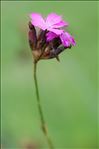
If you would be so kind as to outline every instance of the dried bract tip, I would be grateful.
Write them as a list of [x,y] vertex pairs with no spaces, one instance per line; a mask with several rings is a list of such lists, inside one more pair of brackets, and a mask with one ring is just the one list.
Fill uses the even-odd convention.
[[31,23],[30,21],[29,24],[29,31],[28,35],[29,39],[29,43],[31,50],[35,50],[36,49],[37,41],[36,29],[35,28]]

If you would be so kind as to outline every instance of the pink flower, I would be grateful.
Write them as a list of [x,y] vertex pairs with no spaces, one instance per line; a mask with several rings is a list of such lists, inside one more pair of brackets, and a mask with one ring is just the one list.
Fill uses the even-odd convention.
[[[65,26],[67,27],[68,25],[68,23],[62,20],[62,17],[54,13],[49,14],[46,19],[43,19],[43,18],[40,14],[36,13],[32,13],[31,15],[30,13],[31,21],[30,23],[29,21],[29,44],[32,51],[33,56],[35,60],[35,61],[39,61],[41,59],[46,59],[57,58],[55,59],[59,60],[58,55],[66,49],[76,45],[75,39],[67,32],[66,32],[61,28]],[[35,26],[36,27],[40,28],[38,29],[40,30],[36,30]]]
[[30,14],[32,26],[33,25],[37,27],[38,27],[43,30],[47,30],[56,34],[59,35],[63,33],[63,30],[60,29],[61,27],[68,26],[68,23],[62,20],[62,17],[54,13],[49,14],[45,20],[43,18],[40,14],[36,13],[31,13],[33,14]]
[[48,32],[46,35],[47,39],[48,42],[53,40],[54,38],[59,37],[62,43],[65,47],[70,47],[70,45],[71,45],[75,46],[76,44],[76,43],[73,37],[67,32],[63,32],[62,34],[58,35],[52,32]]

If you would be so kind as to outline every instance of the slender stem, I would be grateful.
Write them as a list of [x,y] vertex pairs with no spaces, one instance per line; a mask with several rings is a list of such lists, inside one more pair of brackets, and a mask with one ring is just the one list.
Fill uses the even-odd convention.
[[42,108],[40,101],[39,91],[38,87],[37,76],[37,62],[34,62],[34,78],[36,93],[37,103],[40,117],[41,123],[41,127],[43,132],[45,136],[50,149],[53,149],[53,145],[51,140],[48,134],[48,132],[44,118]]

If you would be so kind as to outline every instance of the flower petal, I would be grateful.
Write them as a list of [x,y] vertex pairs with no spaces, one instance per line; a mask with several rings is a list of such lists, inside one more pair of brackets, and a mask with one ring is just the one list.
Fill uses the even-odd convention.
[[48,30],[58,35],[62,34],[63,32],[63,30],[50,28]]
[[61,16],[58,15],[54,13],[51,13],[51,15],[50,13],[46,19],[46,23],[47,27],[51,27],[53,25],[58,23],[62,21],[62,20]]
[[65,34],[72,45],[75,46],[76,44],[75,40],[74,39],[67,31]]
[[30,13],[31,23],[35,26],[36,26],[42,29],[43,30],[47,29],[46,28],[46,24],[44,20],[40,14],[36,13],[32,13],[31,15]]
[[64,46],[68,47],[72,44],[74,47],[76,44],[76,43],[73,37],[67,32],[66,32],[60,35],[60,37],[61,41]]
[[57,28],[64,27],[64,26],[67,27],[68,25],[68,23],[64,21],[60,21],[59,23],[53,25],[53,28]]
[[70,42],[67,37],[65,33],[61,34],[60,37],[61,41],[64,46],[69,47],[70,46]]
[[46,35],[47,39],[47,41],[50,41],[57,37],[57,35],[56,34],[52,32],[48,32]]

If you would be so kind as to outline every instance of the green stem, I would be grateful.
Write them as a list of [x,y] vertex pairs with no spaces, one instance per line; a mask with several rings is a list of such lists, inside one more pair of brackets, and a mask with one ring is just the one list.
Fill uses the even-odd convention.
[[48,132],[44,118],[42,108],[40,101],[39,91],[38,87],[37,76],[37,62],[38,61],[34,62],[34,78],[36,93],[37,103],[40,117],[41,123],[41,127],[43,132],[45,136],[50,149],[53,149],[53,145],[51,140],[48,134]]

